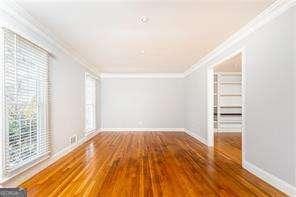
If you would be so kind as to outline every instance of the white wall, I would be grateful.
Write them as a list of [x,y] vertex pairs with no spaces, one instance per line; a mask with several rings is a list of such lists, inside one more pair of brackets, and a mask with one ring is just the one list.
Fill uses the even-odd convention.
[[[89,72],[89,71],[69,58],[69,57],[57,50],[55,53],[56,54],[52,60],[49,69],[50,73],[51,89],[51,105],[50,103],[51,111],[50,120],[52,132],[51,138],[53,155],[54,154],[70,145],[69,141],[69,137],[75,134],[78,136],[78,140],[84,137],[84,128],[85,124],[84,120],[85,114],[85,72]],[[100,128],[100,122],[98,122],[97,128]],[[101,114],[98,111],[97,114]],[[97,97],[99,98],[99,94]]]
[[[91,72],[80,64],[58,47],[51,43],[39,33],[33,31],[32,27],[25,23],[19,21],[12,17],[0,8],[0,26],[8,28],[41,46],[45,48],[51,52],[49,71],[49,75],[51,86],[50,94],[51,94],[50,114],[49,118],[51,127],[51,153],[52,157],[59,154],[66,149],[70,147],[69,137],[75,134],[78,135],[78,140],[84,139],[84,88],[85,72]],[[33,173],[48,161],[51,159],[49,159],[44,162],[28,170],[19,176],[17,176],[4,184],[8,186],[15,186],[14,183]],[[98,128],[100,128],[100,121],[98,121]]]
[[[295,106],[296,102],[295,97],[295,80],[296,76],[295,69],[295,60],[293,63],[293,52],[295,55],[295,30],[295,10],[294,7],[262,27],[258,30],[243,40],[233,45],[225,50],[202,65],[185,79],[187,85],[185,95],[187,105],[185,113],[186,121],[185,127],[203,138],[208,138],[205,133],[207,122],[207,111],[202,108],[207,96],[205,87],[207,82],[206,75],[206,68],[223,59],[241,47],[245,47],[246,59],[246,64],[243,73],[245,80],[245,120],[244,141],[245,161],[250,163],[269,173],[291,185],[296,185],[295,177],[296,165],[296,156],[295,147],[296,141],[295,134],[296,130],[295,125]],[[197,114],[192,118],[192,112]],[[194,83],[195,88],[192,87]],[[189,97],[196,97],[193,99]]]
[[102,126],[104,129],[109,128],[184,128],[184,93],[183,78],[102,78],[101,85]]
[[204,67],[202,67],[184,79],[185,89],[185,128],[191,132],[197,134],[201,138],[205,140],[207,139],[207,96],[206,98],[207,92],[207,69]]
[[296,102],[293,95],[295,90],[295,86],[294,79],[296,75],[294,71],[296,65],[293,62],[293,49],[294,51],[293,41],[296,37],[293,33],[293,9],[274,20],[249,38],[246,47],[246,55],[245,78],[246,83],[245,96],[245,128],[246,132],[245,137],[245,156],[247,161],[252,163],[261,168],[265,169],[276,176],[281,178],[291,184],[296,185],[294,174],[296,166],[295,159],[296,153],[293,147],[296,142],[294,137],[295,133],[294,120],[294,106]]

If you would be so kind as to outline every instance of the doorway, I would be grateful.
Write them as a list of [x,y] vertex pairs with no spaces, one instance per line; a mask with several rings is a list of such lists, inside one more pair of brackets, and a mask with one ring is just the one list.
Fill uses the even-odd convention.
[[208,105],[208,112],[211,113],[208,118],[213,119],[208,124],[209,144],[212,144],[216,150],[222,153],[233,161],[241,165],[243,154],[242,147],[243,135],[243,78],[242,74],[243,62],[243,52],[239,52],[220,62],[213,65],[208,71],[208,86],[213,86],[208,88],[209,92],[208,97],[209,104]]

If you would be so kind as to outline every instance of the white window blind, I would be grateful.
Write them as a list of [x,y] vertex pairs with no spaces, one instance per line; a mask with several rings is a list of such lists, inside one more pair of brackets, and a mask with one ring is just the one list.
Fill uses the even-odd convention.
[[90,75],[91,74],[86,73],[85,78],[85,129],[87,132],[90,131],[95,130],[96,126],[96,79]]
[[7,29],[3,29],[4,35],[4,91],[4,101],[3,105],[4,113],[4,134],[5,138],[4,147],[5,151],[4,158],[4,173],[9,174],[21,168],[31,164],[49,153],[49,141],[47,123],[48,82],[48,60],[49,54],[44,50],[22,37]]

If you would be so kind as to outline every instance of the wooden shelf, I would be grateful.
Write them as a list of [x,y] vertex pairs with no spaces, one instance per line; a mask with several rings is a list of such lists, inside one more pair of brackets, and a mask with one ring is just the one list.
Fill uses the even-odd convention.
[[219,106],[222,108],[242,108],[242,106]]
[[220,94],[220,96],[243,96],[240,94]]
[[231,73],[217,73],[214,77],[215,88],[214,89],[214,101],[217,103],[214,107],[214,115],[215,119],[214,120],[215,126],[218,130],[224,128],[222,127],[227,127],[227,129],[240,129],[242,122],[242,107],[240,103],[242,98],[241,87],[242,83],[241,78],[241,73],[235,72]]
[[242,74],[238,72],[223,72],[225,73],[220,73],[220,75],[225,76],[242,76]]
[[226,85],[240,85],[243,83],[239,82],[222,82],[219,84]]
[[225,116],[240,116],[243,114],[239,113],[220,113],[220,115]]
[[242,123],[242,120],[225,120],[223,121],[219,121],[219,123]]

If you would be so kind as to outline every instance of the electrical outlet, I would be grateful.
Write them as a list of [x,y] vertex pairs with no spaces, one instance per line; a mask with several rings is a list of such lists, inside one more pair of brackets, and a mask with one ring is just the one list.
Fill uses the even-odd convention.
[[74,144],[77,143],[77,135],[74,135],[70,137],[70,144]]
[[138,125],[140,126],[144,124],[143,123],[142,121],[138,121]]

